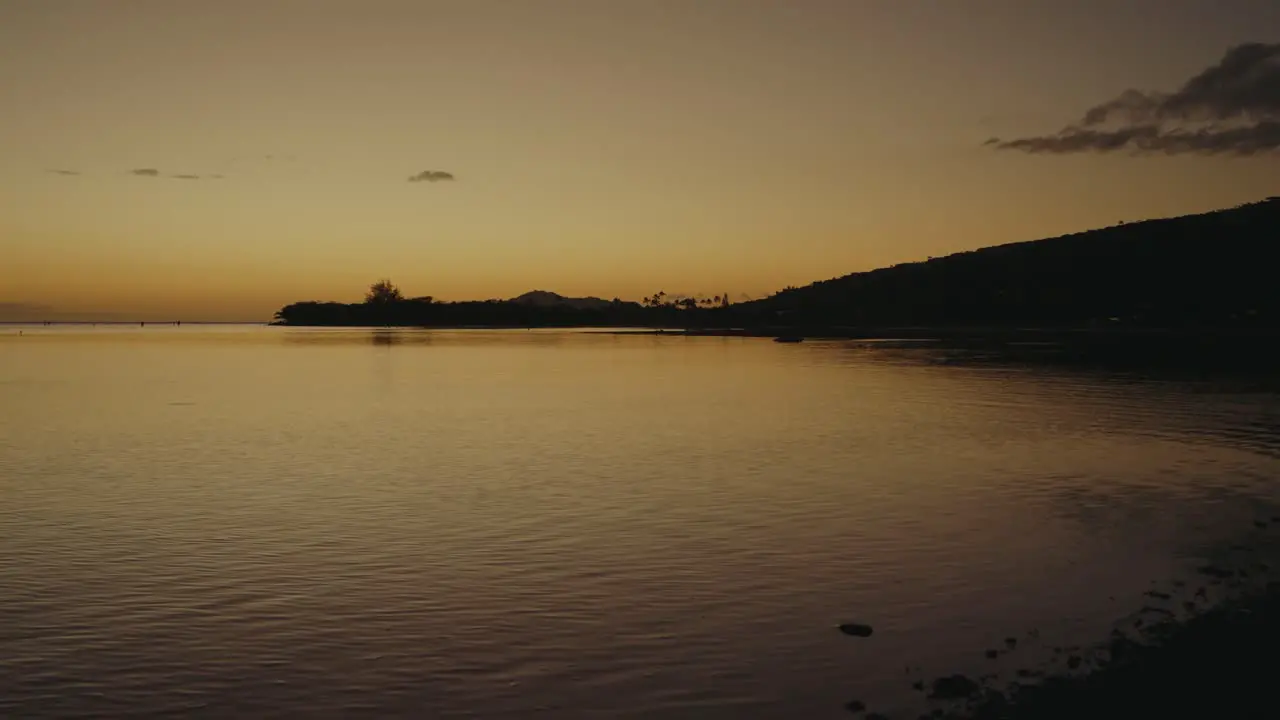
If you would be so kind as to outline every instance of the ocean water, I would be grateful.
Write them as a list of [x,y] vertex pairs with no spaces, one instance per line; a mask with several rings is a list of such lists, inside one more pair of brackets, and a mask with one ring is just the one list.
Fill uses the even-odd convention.
[[[1249,541],[1280,495],[1280,396],[1216,384],[1045,368],[942,363],[936,350],[907,343],[823,341],[784,346],[760,339],[606,334],[577,331],[415,331],[242,327],[0,327],[0,717],[190,716],[315,717],[841,717],[850,698],[894,714],[923,706],[911,683],[947,672],[1013,674],[1055,662],[1051,647],[1099,640],[1148,601],[1143,593],[1184,576],[1229,544]],[[834,628],[843,621],[873,624],[871,638],[847,638]],[[994,661],[982,656],[1008,636],[1020,645]]]

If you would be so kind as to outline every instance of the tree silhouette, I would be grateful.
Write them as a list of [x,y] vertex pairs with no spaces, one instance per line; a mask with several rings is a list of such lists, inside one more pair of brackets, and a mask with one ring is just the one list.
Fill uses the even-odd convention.
[[663,307],[667,305],[666,299],[667,295],[664,290],[659,292],[649,297],[644,297],[642,304],[648,307],[654,308]]
[[382,279],[372,284],[366,294],[365,299],[365,304],[384,306],[402,301],[403,297],[401,291],[388,279]]

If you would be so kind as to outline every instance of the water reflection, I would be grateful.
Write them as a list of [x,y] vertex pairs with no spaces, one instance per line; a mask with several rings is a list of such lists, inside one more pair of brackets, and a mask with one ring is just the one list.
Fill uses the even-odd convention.
[[[392,330],[375,330],[371,333],[370,338],[374,345],[383,345],[387,346],[403,344],[406,336],[403,332]],[[430,335],[426,334],[420,334],[421,339],[428,343],[430,342]]]
[[[940,364],[939,349],[906,343],[809,342],[787,346],[761,339],[644,336],[546,331],[445,331],[402,329],[192,331],[54,333],[7,343],[0,359],[0,531],[6,551],[0,561],[0,714],[7,716],[144,713],[232,715],[363,713],[384,716],[571,716],[830,717],[855,693],[874,708],[905,707],[913,698],[905,665],[927,672],[987,671],[983,650],[1022,637],[1010,664],[1046,647],[1108,634],[1113,620],[1141,608],[1151,584],[1239,536],[1277,497],[1280,404],[1272,393],[1242,393],[1218,384],[1065,368],[997,363]],[[872,622],[877,633],[859,646],[832,629],[843,621]]]
[[269,344],[279,343],[302,345],[357,345],[361,344],[388,345],[430,345],[434,343],[457,345],[508,345],[518,342],[520,346],[554,346],[576,340],[589,339],[597,341],[607,337],[618,337],[620,331],[583,329],[561,330],[545,328],[522,330],[396,328],[277,328],[275,337],[265,339]]

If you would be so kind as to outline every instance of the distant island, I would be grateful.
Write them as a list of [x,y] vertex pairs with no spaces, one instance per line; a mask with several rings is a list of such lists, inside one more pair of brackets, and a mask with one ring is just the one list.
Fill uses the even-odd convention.
[[275,314],[276,324],[295,326],[390,326],[413,327],[482,327],[505,328],[523,327],[652,326],[655,317],[650,311],[659,309],[645,307],[638,303],[596,298],[570,298],[546,291],[533,291],[509,300],[439,302],[431,297],[404,298],[399,289],[388,280],[381,280],[370,287],[363,303],[311,302],[294,303],[283,308]]
[[1280,196],[1262,201],[1202,214],[1130,223],[1053,238],[1002,245],[853,274],[782,291],[761,300],[731,304],[725,294],[711,297],[671,297],[660,291],[642,302],[566,297],[540,289],[506,300],[439,302],[430,297],[405,298],[389,280],[373,284],[362,303],[298,302],[278,310],[275,323],[290,326],[524,327],[643,327],[719,333],[855,336],[886,328],[1200,329],[1205,328],[1276,329],[1280,323]]

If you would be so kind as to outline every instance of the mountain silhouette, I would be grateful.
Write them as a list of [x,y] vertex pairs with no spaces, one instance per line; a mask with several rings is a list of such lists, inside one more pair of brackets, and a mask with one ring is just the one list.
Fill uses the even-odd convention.
[[931,326],[1056,327],[1140,326],[1145,327],[1275,327],[1280,324],[1280,278],[1276,277],[1280,255],[1280,196],[1263,201],[1207,213],[1132,223],[1047,239],[1001,245],[844,276],[782,291],[762,300],[734,305],[731,312],[739,324],[893,327]]
[[603,310],[608,308],[613,304],[609,301],[594,297],[588,297],[574,298],[562,296],[554,292],[539,290],[534,290],[511,299],[509,302],[538,307],[555,307],[588,310]]

